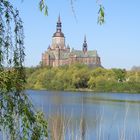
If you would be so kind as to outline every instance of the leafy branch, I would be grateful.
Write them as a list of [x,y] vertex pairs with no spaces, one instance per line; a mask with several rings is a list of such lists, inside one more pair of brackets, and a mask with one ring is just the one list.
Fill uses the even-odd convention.
[[[99,5],[98,18],[98,24],[102,25],[103,24],[105,23],[105,10],[102,4]],[[40,11],[42,12],[43,11],[45,15],[48,15],[48,8],[46,3],[45,0],[40,0],[39,5]],[[77,19],[74,7],[74,0],[70,0],[71,8],[74,16],[77,22]]]
[[48,8],[45,2],[45,0],[40,0],[39,5],[39,7],[41,12],[44,11],[44,14],[47,15],[48,15]]
[[104,8],[101,4],[98,12],[98,22],[101,26],[105,21],[105,17]]
[[[24,59],[25,55],[24,50],[25,49],[24,44],[24,39],[23,24],[21,18],[20,18],[18,10],[14,9],[14,8],[9,1],[5,0],[0,0],[0,129],[6,137],[7,140],[27,140],[29,139],[34,140],[39,140],[45,138],[47,138],[47,122],[45,118],[41,112],[37,112],[34,108],[32,104],[25,93],[24,94],[26,79],[26,75],[24,65]],[[36,127],[37,129],[39,131],[36,131]],[[34,136],[36,136],[36,139],[35,138]]]

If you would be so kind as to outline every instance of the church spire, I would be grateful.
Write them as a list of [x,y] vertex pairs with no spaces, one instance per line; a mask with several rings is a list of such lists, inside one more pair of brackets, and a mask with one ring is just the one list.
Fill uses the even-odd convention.
[[86,34],[84,37],[84,41],[86,44]]
[[59,22],[61,22],[60,14],[59,12],[58,21]]
[[86,34],[84,37],[83,50],[83,52],[86,53],[87,51],[87,45]]
[[56,30],[57,32],[61,32],[61,26],[62,28],[61,22],[60,15],[59,13],[57,24]]
[[60,19],[60,15],[59,13],[58,20],[56,26],[56,31],[53,36],[54,37],[64,37],[64,33],[63,35],[61,28],[62,28],[61,17]]

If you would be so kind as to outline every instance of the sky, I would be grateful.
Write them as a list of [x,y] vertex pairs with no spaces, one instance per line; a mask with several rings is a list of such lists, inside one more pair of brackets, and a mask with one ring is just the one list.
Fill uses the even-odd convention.
[[97,23],[97,19],[99,7],[99,3],[96,2],[96,0],[74,0],[74,8],[76,16],[76,19],[75,19],[70,2],[70,0],[47,0],[48,10],[48,16],[44,16],[44,14],[40,12],[38,4],[39,0],[25,0],[22,2],[19,0],[9,0],[19,11],[22,19],[24,23],[25,45],[25,51],[26,55],[25,64],[27,66],[34,66],[38,65],[41,60],[41,56],[44,51],[47,50],[49,44],[51,44],[53,34],[56,30],[56,24],[59,13],[60,13],[62,24],[62,30],[65,36],[66,41],[66,45],[69,44],[71,48],[82,49],[83,39],[86,34],[88,46],[88,50],[97,50],[99,55],[101,59],[102,66],[106,68],[123,68],[130,69],[134,66],[140,66],[140,7],[140,0],[106,0],[102,0],[102,3],[105,9],[105,24],[101,26]]

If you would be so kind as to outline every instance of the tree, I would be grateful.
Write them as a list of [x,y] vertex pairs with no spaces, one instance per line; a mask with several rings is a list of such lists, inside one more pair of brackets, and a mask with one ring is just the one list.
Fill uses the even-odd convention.
[[114,71],[116,80],[119,82],[124,82],[126,79],[126,70],[124,69],[111,69]]
[[5,0],[0,0],[0,131],[2,131],[3,135],[3,139],[9,140],[28,140],[26,139],[38,140],[47,137],[47,122],[44,118],[44,116],[41,112],[37,112],[33,107],[30,101],[24,92],[25,88],[26,79],[25,77],[24,58],[25,54],[24,53],[24,37],[22,21],[20,17],[19,16],[19,12],[13,8],[9,1]]

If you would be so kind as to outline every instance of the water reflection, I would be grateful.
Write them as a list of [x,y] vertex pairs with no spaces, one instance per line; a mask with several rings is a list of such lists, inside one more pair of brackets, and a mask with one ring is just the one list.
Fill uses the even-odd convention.
[[136,94],[112,94],[106,93],[98,94],[100,93],[95,94],[87,93],[60,92],[36,91],[27,91],[29,95],[32,99],[35,105],[41,109],[43,105],[43,110],[48,118],[49,126],[49,134],[50,140],[103,140],[139,140],[140,134],[140,95]]
[[80,123],[80,128],[81,140],[85,140],[86,130],[86,119],[82,117]]

